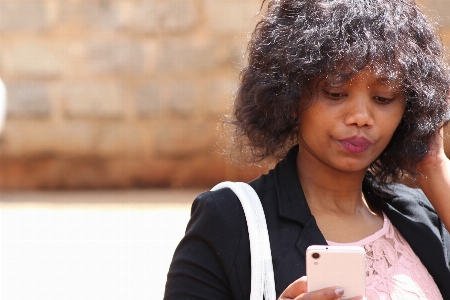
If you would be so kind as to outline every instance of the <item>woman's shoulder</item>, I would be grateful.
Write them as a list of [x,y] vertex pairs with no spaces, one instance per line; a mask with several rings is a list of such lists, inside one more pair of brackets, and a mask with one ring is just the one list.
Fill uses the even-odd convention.
[[418,224],[424,224],[439,236],[445,235],[448,240],[448,233],[431,203],[421,189],[416,188],[401,184],[391,184],[391,191],[394,195],[391,199],[387,200],[387,206],[385,206],[387,211],[396,211],[401,214],[394,213],[389,214],[389,217],[393,219],[392,221],[406,220],[399,216],[406,216],[408,220],[412,221]]
[[366,174],[366,177],[363,183],[363,190],[368,193],[370,199],[378,206],[384,207],[383,206],[387,205],[407,214],[409,212],[413,213],[425,209],[435,214],[436,212],[428,199],[421,189],[401,183],[391,183],[385,186],[381,186],[375,177],[370,174]]
[[237,197],[231,189],[224,188],[214,191],[206,191],[196,196],[191,207],[191,222],[200,219],[204,219],[210,224],[220,224],[221,227],[227,227],[234,226],[238,223],[240,223],[242,209]]
[[[245,217],[241,203],[235,193],[229,188],[222,188],[214,191],[206,191],[196,196],[193,202],[191,210],[191,219],[202,218],[211,218],[221,223],[225,226],[234,226],[238,223],[245,223]],[[266,197],[267,191],[274,187],[270,183],[269,185],[268,174],[262,176],[249,183],[258,195],[264,207],[266,200],[271,197]]]
[[432,213],[436,214],[435,210],[426,196],[421,189],[413,187],[408,186],[404,184],[398,183],[394,183],[389,186],[393,195],[392,202],[395,206],[399,207],[403,207],[411,209],[418,209],[420,210],[424,208]]
[[368,187],[371,202],[382,210],[395,222],[405,220],[402,216],[407,217],[408,220],[424,224],[431,228],[435,228],[437,231],[441,231],[442,224],[435,210],[426,196],[421,189],[400,183],[391,183],[388,185],[381,188],[377,183],[374,178],[370,178],[369,185],[366,185],[366,189]]
[[229,282],[240,282],[235,280],[236,260],[246,241],[244,237],[246,228],[245,217],[241,209],[239,201],[230,189],[221,189],[216,191],[206,191],[196,196],[191,207],[191,216],[184,236],[175,250],[167,280],[165,299],[198,299],[202,298],[215,299],[231,299],[233,295],[241,295],[240,284],[233,284]]

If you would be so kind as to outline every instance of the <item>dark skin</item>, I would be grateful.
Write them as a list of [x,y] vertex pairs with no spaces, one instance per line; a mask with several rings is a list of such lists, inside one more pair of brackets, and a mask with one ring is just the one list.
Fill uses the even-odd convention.
[[345,243],[358,241],[372,234],[382,228],[383,220],[381,212],[369,207],[362,194],[362,184],[367,168],[380,154],[388,144],[403,115],[405,104],[404,96],[396,90],[397,82],[387,81],[381,76],[376,75],[367,67],[353,76],[349,81],[339,86],[332,86],[323,81],[317,84],[314,92],[313,105],[303,112],[299,128],[299,138],[300,148],[297,159],[298,175],[309,206],[325,239],[335,242]]
[[[342,296],[344,291],[339,287],[331,287],[312,292],[306,293],[307,287],[307,280],[306,275],[297,280],[287,287],[278,300],[286,300],[290,299],[299,300],[327,300],[338,299]],[[361,297],[355,297],[350,299],[351,300],[363,299]]]
[[[301,114],[298,137],[300,148],[297,159],[297,168],[299,179],[309,206],[325,239],[335,242],[346,243],[358,241],[380,230],[383,225],[383,217],[381,212],[368,205],[363,196],[362,189],[362,182],[369,165],[378,157],[388,144],[402,117],[405,107],[405,98],[399,91],[397,81],[389,81],[373,72],[367,67],[353,76],[349,81],[339,86],[332,86],[325,81],[319,82],[313,90],[313,104]],[[445,155],[442,133],[437,132],[428,155],[416,166],[421,175],[416,178],[415,183],[425,194],[431,202],[447,228],[450,228],[450,202],[448,198],[450,191],[450,161]],[[310,300],[315,299],[340,299],[340,287],[331,287],[316,291],[307,292],[307,278],[304,276],[291,284],[281,295],[280,299]]]

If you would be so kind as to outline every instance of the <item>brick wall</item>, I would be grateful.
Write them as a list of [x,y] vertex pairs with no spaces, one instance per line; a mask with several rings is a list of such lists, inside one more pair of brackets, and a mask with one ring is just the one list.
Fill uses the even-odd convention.
[[[9,96],[7,121],[0,145],[0,188],[7,189],[31,188],[83,188],[173,186],[210,186],[221,180],[248,180],[265,168],[232,165],[219,152],[218,141],[222,139],[220,116],[229,111],[239,72],[244,63],[243,51],[248,34],[254,24],[262,0],[155,0],[149,1],[127,0],[30,0],[24,1],[0,0],[0,75],[7,87]],[[442,29],[444,42],[450,45],[450,10],[446,0],[428,0],[424,4],[437,9],[433,14],[442,16]]]

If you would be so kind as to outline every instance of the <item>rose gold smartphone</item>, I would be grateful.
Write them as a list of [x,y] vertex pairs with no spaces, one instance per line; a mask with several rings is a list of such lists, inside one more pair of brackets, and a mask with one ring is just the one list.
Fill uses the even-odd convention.
[[307,248],[306,255],[306,266],[308,291],[313,291],[324,288],[334,286],[341,286],[344,290],[344,295],[339,299],[347,299],[358,296],[365,296],[365,280],[366,276],[365,257],[365,251],[363,247],[357,246],[332,246],[312,245]]

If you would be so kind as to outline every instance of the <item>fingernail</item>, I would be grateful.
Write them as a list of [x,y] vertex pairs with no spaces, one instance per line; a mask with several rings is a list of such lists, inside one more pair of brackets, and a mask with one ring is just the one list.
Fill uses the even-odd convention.
[[335,290],[335,294],[340,296],[341,295],[345,294],[344,293],[344,289],[343,288],[339,288]]

